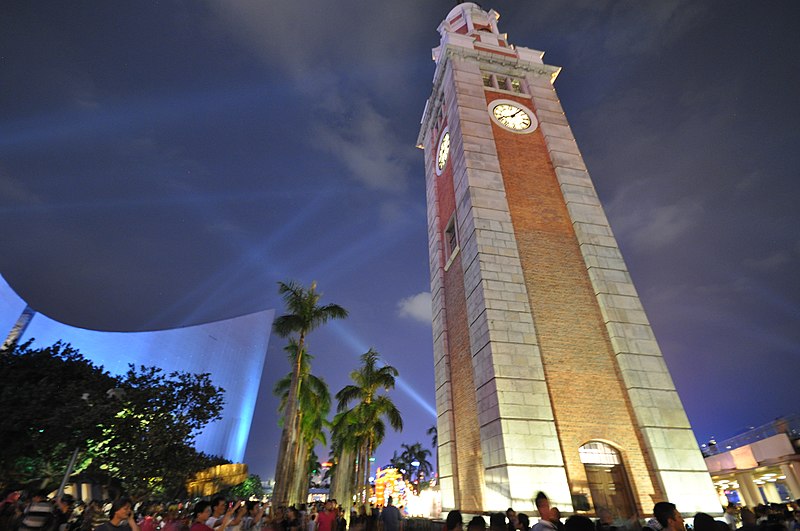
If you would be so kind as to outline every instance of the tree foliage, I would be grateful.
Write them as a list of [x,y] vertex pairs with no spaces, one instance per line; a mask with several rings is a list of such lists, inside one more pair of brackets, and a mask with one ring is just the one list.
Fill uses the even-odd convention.
[[240,499],[248,499],[252,497],[261,498],[265,495],[261,479],[258,475],[250,474],[247,479],[238,485],[232,487],[229,491],[229,497]]
[[331,319],[341,319],[347,317],[347,310],[336,304],[319,305],[321,293],[317,292],[315,281],[307,289],[294,281],[286,283],[278,282],[278,293],[283,297],[288,313],[275,319],[273,328],[277,335],[283,337],[296,336],[296,353],[286,403],[285,418],[289,421],[284,423],[277,458],[273,496],[273,503],[282,504],[298,502],[298,464],[304,461],[301,441],[303,428],[300,412],[300,381],[306,345],[306,335]]
[[[318,458],[314,453],[314,446],[318,442],[324,445],[328,442],[322,429],[329,424],[327,420],[331,405],[331,399],[328,387],[324,380],[312,374],[310,363],[313,358],[309,353],[300,352],[298,343],[292,338],[285,349],[288,353],[291,366],[294,367],[299,355],[301,368],[298,383],[298,399],[297,422],[300,427],[300,438],[297,445],[294,461],[298,464],[292,482],[291,499],[303,500],[307,498],[309,483]],[[280,398],[279,412],[285,412],[294,371],[292,371],[276,382],[273,393]],[[280,422],[286,424],[283,416]]]
[[209,374],[167,373],[155,367],[130,367],[124,375],[114,376],[94,364],[68,345],[58,343],[48,348],[33,349],[27,344],[0,353],[0,368],[4,381],[0,394],[0,407],[5,414],[0,432],[0,485],[13,484],[51,486],[58,482],[74,449],[79,448],[80,456],[75,472],[84,471],[118,479],[127,492],[136,497],[161,494],[176,495],[182,491],[186,479],[196,472],[225,460],[197,452],[192,445],[198,431],[208,423],[221,417],[224,390],[213,385]]
[[[361,356],[361,366],[350,374],[354,383],[346,386],[337,393],[338,411],[341,415],[337,424],[344,433],[341,440],[353,445],[347,448],[357,454],[357,469],[354,476],[356,482],[355,491],[360,496],[366,496],[370,468],[369,459],[383,440],[386,428],[385,419],[395,431],[401,431],[403,426],[401,414],[389,397],[378,392],[393,390],[398,372],[396,368],[381,363],[379,354],[373,348]],[[351,402],[355,404],[348,409]]]
[[75,447],[83,445],[87,439],[99,438],[102,431],[98,426],[104,418],[113,414],[106,392],[118,386],[117,379],[90,361],[70,346],[59,343],[46,348],[34,349],[28,343],[0,352],[0,372],[3,384],[0,388],[0,410],[3,416],[0,434],[0,484],[38,484],[42,487],[56,482],[63,471]]

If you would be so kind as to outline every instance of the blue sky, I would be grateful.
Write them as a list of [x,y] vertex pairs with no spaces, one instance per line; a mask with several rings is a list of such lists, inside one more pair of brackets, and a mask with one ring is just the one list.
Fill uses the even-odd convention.
[[[40,311],[70,325],[109,330],[143,330],[209,321],[280,305],[275,283],[280,280],[317,281],[327,300],[346,306],[352,317],[309,337],[315,371],[338,391],[363,351],[372,346],[401,371],[405,388],[393,393],[408,425],[402,436],[391,435],[377,456],[386,458],[403,442],[430,442],[424,431],[434,423],[431,330],[426,318],[428,282],[423,155],[414,145],[433,73],[430,49],[439,44],[436,28],[453,2],[373,2],[303,0],[292,2],[194,2],[6,4],[0,22],[0,231],[3,244],[0,272],[18,293]],[[797,409],[795,368],[800,358],[800,248],[798,202],[800,76],[794,62],[800,54],[800,10],[795,2],[569,2],[484,2],[501,13],[500,26],[514,44],[546,51],[545,61],[564,68],[555,85],[698,437],[723,437]],[[271,341],[250,456],[252,469],[270,476],[277,437],[271,384],[288,370],[280,339]]]

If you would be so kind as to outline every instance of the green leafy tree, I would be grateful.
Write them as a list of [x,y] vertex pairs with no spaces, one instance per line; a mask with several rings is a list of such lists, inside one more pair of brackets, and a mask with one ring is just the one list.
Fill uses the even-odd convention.
[[277,318],[273,325],[274,332],[281,337],[297,336],[298,355],[295,360],[288,395],[285,419],[290,420],[283,425],[275,474],[275,485],[272,498],[274,505],[287,504],[292,491],[292,472],[296,470],[302,428],[301,421],[298,417],[300,377],[307,334],[331,319],[341,319],[347,317],[347,310],[336,304],[319,305],[321,294],[316,291],[316,285],[314,281],[308,289],[293,281],[288,283],[279,282],[279,294],[283,297],[288,313]]
[[129,370],[119,380],[120,399],[117,413],[102,423],[103,437],[90,441],[89,452],[93,466],[121,480],[128,494],[137,498],[152,495],[172,496],[181,489],[186,478],[202,468],[197,468],[197,452],[192,445],[199,430],[211,422],[220,418],[224,403],[223,390],[212,385],[209,373],[197,374],[176,371],[168,374],[160,368],[129,365]]
[[262,498],[265,494],[261,480],[259,476],[251,473],[242,483],[231,488],[229,491],[231,497],[242,499],[248,499],[252,497]]
[[30,348],[30,342],[0,352],[0,373],[3,382],[0,388],[0,409],[3,413],[3,425],[0,433],[0,486],[30,485],[43,488],[57,485],[75,448],[83,445],[88,438],[99,437],[103,431],[97,426],[104,418],[114,414],[113,406],[106,393],[117,386],[117,380],[101,367],[94,364],[68,345],[60,343],[44,348]]
[[153,494],[176,495],[183,491],[186,479],[198,471],[224,460],[197,452],[192,446],[197,431],[208,423],[219,418],[223,405],[223,389],[211,385],[209,374],[170,373],[151,367],[130,368],[123,376],[112,376],[67,345],[59,343],[47,348],[33,349],[27,344],[0,352],[0,372],[5,383],[0,389],[0,406],[5,414],[3,428],[0,432],[0,484],[51,487],[57,485],[75,448],[80,450],[75,473],[85,471],[119,480],[128,493],[137,497]]
[[356,493],[364,499],[369,483],[370,457],[385,436],[385,419],[395,431],[402,431],[403,423],[401,414],[389,397],[384,394],[377,394],[381,391],[387,392],[394,388],[398,372],[394,367],[386,365],[380,366],[379,354],[375,350],[371,349],[361,356],[361,366],[350,375],[354,383],[343,388],[336,395],[339,413],[347,411],[351,401],[354,405],[345,417],[345,421],[353,431],[353,439],[357,445]]

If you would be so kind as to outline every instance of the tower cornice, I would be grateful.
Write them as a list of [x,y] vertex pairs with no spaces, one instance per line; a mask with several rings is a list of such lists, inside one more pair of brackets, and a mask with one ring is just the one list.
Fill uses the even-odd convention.
[[[469,48],[456,44],[446,43],[435,50],[438,54],[437,66],[434,78],[432,92],[426,104],[421,121],[421,126],[416,145],[419,149],[424,149],[424,142],[425,136],[436,116],[443,98],[440,90],[447,64],[452,58],[471,59],[483,64],[490,65],[493,71],[514,75],[532,74],[547,78],[552,84],[560,72],[562,67],[551,66],[535,60],[528,60],[486,51]],[[541,52],[524,48],[517,48],[521,55],[541,54]]]

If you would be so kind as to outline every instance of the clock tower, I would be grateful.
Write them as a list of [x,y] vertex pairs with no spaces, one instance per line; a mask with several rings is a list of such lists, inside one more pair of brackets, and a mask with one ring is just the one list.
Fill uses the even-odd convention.
[[682,512],[720,513],[720,504],[681,403],[552,84],[561,69],[542,63],[543,52],[514,46],[498,28],[499,14],[464,2],[452,9],[438,29],[442,40],[432,53],[436,64],[432,93],[425,108],[417,145],[424,150],[427,190],[440,480],[444,508],[476,513],[513,508],[531,512],[537,491],[543,491],[561,511],[609,509],[616,517],[649,516],[656,501],[673,501]]

